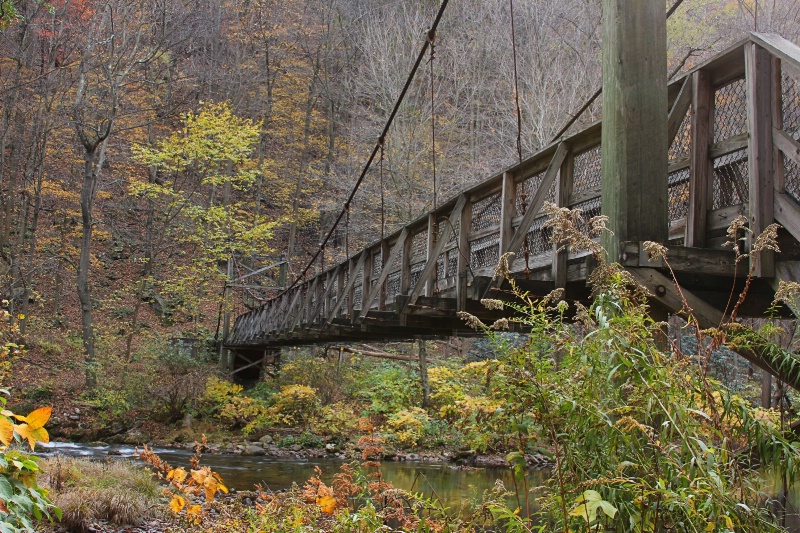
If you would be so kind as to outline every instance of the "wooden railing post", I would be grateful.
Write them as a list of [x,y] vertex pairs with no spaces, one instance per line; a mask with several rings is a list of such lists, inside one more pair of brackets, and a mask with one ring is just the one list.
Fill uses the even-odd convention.
[[[773,142],[772,128],[774,101],[772,58],[765,49],[753,43],[748,43],[745,48],[745,63],[747,94],[747,113],[749,132],[748,159],[749,179],[749,221],[751,233],[748,233],[748,248],[752,246],[755,237],[774,221]],[[756,261],[753,274],[758,277],[773,277],[775,272],[774,253],[770,251],[764,251],[750,261]]]
[[[573,188],[574,168],[574,155],[571,150],[562,163],[556,183],[555,194],[555,202],[558,207],[568,207]],[[555,243],[553,247],[552,276],[555,288],[562,288],[566,287],[567,277],[568,255],[568,249],[559,250],[563,243]]]
[[516,199],[517,185],[514,175],[509,172],[505,172],[502,179],[501,202],[500,232],[499,237],[499,254],[501,256],[509,250],[513,234],[513,219],[516,209]]
[[[362,315],[370,310],[364,307],[367,296],[372,290],[371,284],[372,274],[374,267],[374,255],[372,251],[368,249],[363,269],[362,276],[361,313]],[[352,318],[355,320],[355,313]]]
[[[387,297],[387,281],[384,281],[381,285],[379,294],[379,298],[378,309],[382,311],[385,310],[386,303]],[[381,261],[382,269],[386,264],[389,257],[390,249],[387,238],[381,241]]]
[[472,202],[467,199],[460,216],[459,233],[457,240],[458,251],[457,266],[457,286],[456,290],[457,306],[457,311],[466,311],[467,303],[468,282],[470,254],[470,250],[469,235],[471,227],[472,213]]
[[693,89],[692,94],[692,107],[691,130],[689,203],[686,228],[685,243],[687,247],[701,247],[705,246],[708,211],[712,203],[712,196],[713,192],[711,184],[712,173],[712,163],[709,157],[709,148],[713,134],[713,92],[710,82],[710,74],[702,70],[698,70],[692,74]]
[[[430,213],[428,216],[428,226],[426,249],[426,263],[434,260],[435,262],[438,258],[432,257],[438,236],[438,231],[437,218],[435,213]],[[434,293],[434,283],[439,283],[435,276],[427,281],[426,282],[424,288],[424,296],[432,296]]]
[[409,238],[404,241],[400,274],[400,279],[399,294],[406,295],[410,289],[411,279],[411,256],[413,252],[413,236],[409,234]]

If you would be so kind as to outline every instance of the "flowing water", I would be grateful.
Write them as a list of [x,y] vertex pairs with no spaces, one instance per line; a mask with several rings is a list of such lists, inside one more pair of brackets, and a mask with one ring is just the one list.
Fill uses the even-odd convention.
[[[381,469],[384,479],[399,488],[422,494],[428,498],[437,499],[452,510],[465,508],[471,501],[480,501],[482,493],[493,488],[499,478],[508,489],[513,489],[513,475],[509,469],[495,468],[484,468],[472,470],[462,470],[453,465],[424,462],[401,462],[383,461]],[[329,483],[344,461],[334,458],[284,458],[276,457],[209,454],[202,457],[202,463],[221,475],[226,486],[239,490],[250,490],[258,483],[271,490],[281,490],[289,488],[295,483],[301,485],[315,473],[315,466],[323,471],[322,480]],[[60,454],[68,456],[80,456],[98,459],[122,457],[133,458],[136,450],[130,446],[94,446],[70,443],[52,443],[48,446],[42,446],[43,455]],[[169,448],[155,448],[155,452],[174,467],[188,467],[191,451]],[[531,470],[530,483],[537,484],[544,481],[550,472]]]
[[[444,505],[454,511],[465,509],[471,501],[480,501],[482,493],[493,488],[497,479],[502,481],[507,488],[513,489],[513,477],[510,469],[486,468],[471,470],[461,470],[452,465],[422,462],[398,462],[384,461],[381,468],[384,478],[398,488],[421,494],[432,499],[437,499]],[[249,490],[258,484],[275,491],[289,488],[295,483],[301,485],[315,473],[315,466],[323,471],[322,480],[329,483],[342,464],[342,460],[331,458],[280,458],[276,457],[209,454],[202,457],[202,463],[221,475],[226,486],[240,490]],[[134,458],[135,448],[123,445],[97,446],[69,443],[52,443],[37,449],[40,455],[62,454],[68,456],[79,456],[97,459]],[[788,498],[790,511],[785,520],[788,530],[800,532],[800,491],[790,490]],[[188,467],[191,451],[169,448],[155,448],[155,452],[174,467]],[[549,475],[549,471],[530,470],[529,483],[535,486],[545,481]],[[775,480],[768,480],[767,486],[774,487],[774,492],[778,494],[780,484]]]

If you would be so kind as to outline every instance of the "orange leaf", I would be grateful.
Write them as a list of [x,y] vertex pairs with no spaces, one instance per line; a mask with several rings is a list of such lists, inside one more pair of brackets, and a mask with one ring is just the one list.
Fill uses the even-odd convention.
[[2,513],[9,514],[10,512],[8,508],[6,506],[3,501],[0,501],[0,513]]
[[14,427],[13,423],[5,417],[0,417],[0,442],[6,446],[10,445],[13,439]]
[[333,514],[335,511],[337,502],[335,497],[329,495],[317,498],[316,503],[324,514]]
[[51,415],[52,409],[51,407],[44,407],[35,410],[28,415],[25,420],[29,426],[33,429],[37,429],[41,428],[46,424],[49,419]]

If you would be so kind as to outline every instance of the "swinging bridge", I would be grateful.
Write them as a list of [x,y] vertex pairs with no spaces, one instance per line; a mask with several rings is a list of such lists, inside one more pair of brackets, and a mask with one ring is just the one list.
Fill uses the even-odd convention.
[[[774,35],[752,33],[746,40],[673,80],[629,90],[619,80],[648,78],[648,61],[626,61],[629,53],[646,55],[647,43],[631,44],[631,33],[647,33],[623,14],[618,42],[606,36],[607,46],[622,55],[619,69],[604,57],[604,87],[619,89],[603,96],[604,120],[560,139],[528,158],[435,207],[432,211],[340,262],[326,267],[259,307],[237,317],[224,343],[233,353],[230,370],[258,368],[283,346],[477,335],[456,314],[464,310],[490,323],[509,312],[487,310],[479,301],[484,298],[508,299],[508,284],[492,277],[501,254],[514,252],[509,270],[520,288],[538,296],[563,287],[566,300],[588,300],[587,280],[594,264],[592,256],[552,244],[542,209],[546,202],[582,211],[584,222],[595,215],[606,214],[615,236],[603,241],[610,259],[617,261],[652,293],[652,309],[662,313],[679,313],[684,304],[664,263],[651,261],[640,243],[650,239],[669,245],[669,263],[702,328],[720,325],[733,286],[740,289],[752,266],[754,280],[739,316],[764,316],[780,280],[800,281],[800,47]],[[763,253],[754,265],[736,262],[733,250],[724,247],[728,224],[742,214],[755,234],[777,221],[782,254]],[[795,387],[800,387],[800,374],[759,353],[743,351],[745,358]],[[661,98],[663,118],[635,104],[651,102],[657,110]]]

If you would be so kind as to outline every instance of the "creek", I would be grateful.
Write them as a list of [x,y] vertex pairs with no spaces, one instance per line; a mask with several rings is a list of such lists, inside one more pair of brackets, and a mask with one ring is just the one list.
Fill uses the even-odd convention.
[[[499,468],[485,468],[464,470],[450,464],[408,461],[383,461],[381,468],[384,478],[398,488],[421,494],[428,498],[437,499],[446,507],[455,512],[466,509],[470,501],[480,501],[482,493],[493,488],[497,479],[501,480],[508,489],[513,490],[513,475],[509,469]],[[227,454],[207,454],[202,456],[202,464],[220,474],[228,487],[238,490],[252,490],[255,485],[260,484],[267,489],[277,491],[290,488],[294,482],[301,485],[315,473],[315,466],[323,471],[322,480],[329,484],[342,464],[343,460],[334,458],[322,458],[251,456]],[[121,445],[99,446],[71,443],[53,443],[37,448],[37,454],[45,456],[57,454],[84,457],[100,460],[120,458],[135,459],[135,447]],[[795,486],[789,493],[787,500],[789,510],[787,514],[785,524],[789,531],[800,531],[800,493]],[[174,467],[188,467],[192,452],[174,448],[155,448],[155,452]],[[532,487],[543,483],[549,476],[549,470],[529,470],[529,482]],[[777,480],[768,478],[765,483],[768,492],[778,495],[780,485]]]
[[[399,488],[421,494],[428,498],[437,499],[454,511],[465,508],[470,501],[480,501],[482,493],[493,488],[499,478],[508,489],[513,489],[513,476],[510,469],[498,468],[461,469],[452,464],[409,461],[383,461],[381,469],[384,479]],[[336,458],[295,458],[222,454],[205,454],[200,462],[220,474],[228,487],[238,490],[251,490],[259,483],[267,489],[275,491],[287,489],[294,483],[301,485],[315,473],[315,466],[323,471],[322,480],[329,484],[344,461]],[[135,447],[122,445],[99,446],[70,443],[52,443],[36,449],[42,456],[57,454],[84,457],[100,460],[120,458],[135,459]],[[170,448],[154,448],[156,453],[174,467],[187,467],[192,454],[189,450]],[[549,470],[530,470],[530,483],[534,485],[544,482],[549,476]]]

